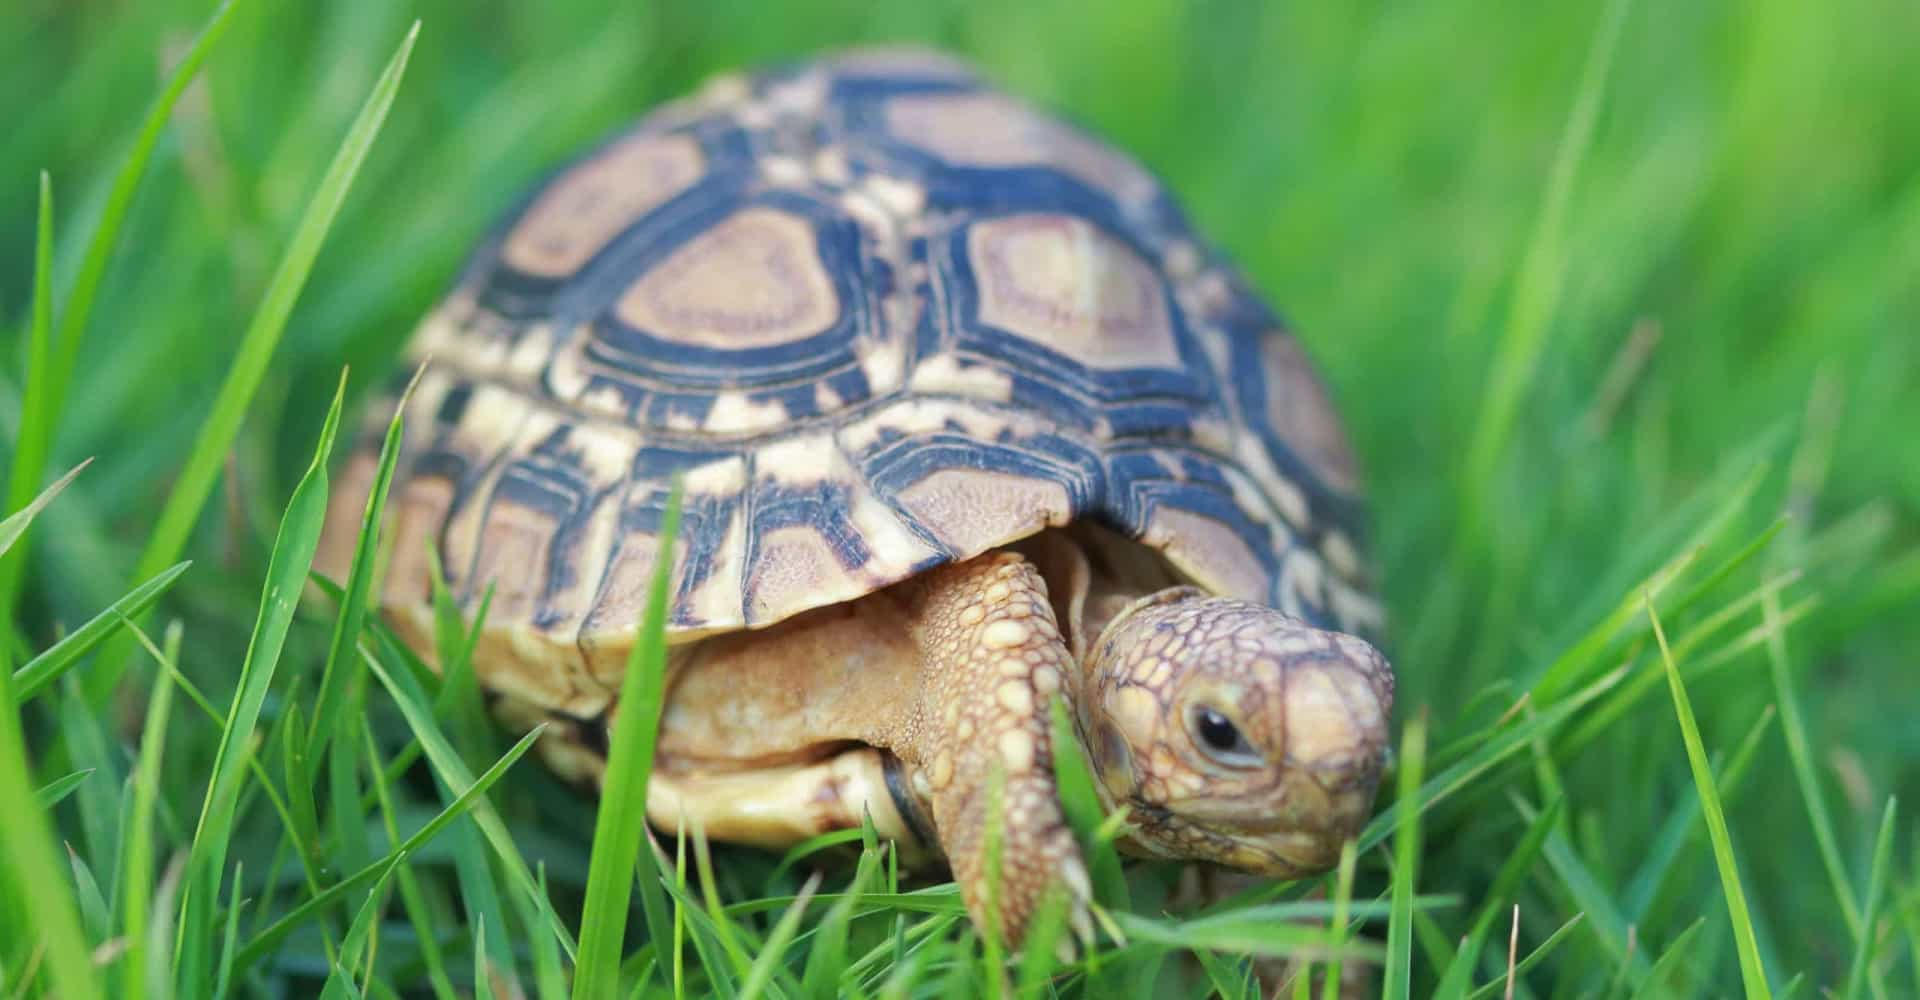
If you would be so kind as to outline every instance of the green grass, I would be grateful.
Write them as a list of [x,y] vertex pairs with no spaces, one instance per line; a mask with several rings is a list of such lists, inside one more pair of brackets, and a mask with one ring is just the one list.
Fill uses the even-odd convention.
[[[17,112],[0,149],[0,427],[10,515],[92,460],[37,512],[0,528],[0,996],[470,996],[484,979],[505,995],[982,995],[1259,995],[1250,974],[1311,965],[1291,996],[1329,995],[1332,975],[1370,995],[1531,996],[1909,995],[1920,990],[1920,828],[1892,803],[1920,794],[1920,450],[1920,86],[1910,68],[1920,9],[1895,1],[1547,5],[1471,0],[1397,6],[1121,0],[1095,16],[1069,2],[516,4],[168,0],[107,6],[31,0],[0,7],[0,101]],[[328,468],[355,433],[359,403],[393,376],[403,337],[495,217],[562,156],[713,71],[881,37],[929,40],[966,53],[1012,89],[1064,110],[1142,156],[1292,320],[1338,397],[1367,470],[1403,722],[1423,717],[1343,875],[1254,889],[1195,909],[1165,866],[1117,863],[1076,759],[1058,761],[1075,831],[1090,851],[1101,945],[1070,964],[996,954],[968,929],[952,886],[902,870],[886,845],[852,836],[782,857],[667,835],[640,842],[635,808],[599,811],[485,719],[467,662],[475,623],[444,616],[437,676],[365,614],[381,552],[370,536],[347,578],[297,606]],[[645,771],[644,725],[615,739]]]
[[1710,834],[1715,864],[1718,869],[1736,940],[1742,979],[1748,997],[1771,998],[1771,993],[1755,936],[1752,917],[1747,904],[1717,782],[1703,745],[1697,721],[1678,668],[1675,663],[1650,594],[1646,598],[1646,608],[1652,622],[1683,736],[1684,744]]
[[[572,995],[584,998],[608,995],[617,988],[631,889],[637,876],[643,888],[643,903],[649,939],[660,940],[666,927],[664,901],[660,899],[659,876],[646,827],[647,792],[666,670],[666,649],[663,638],[670,594],[671,560],[656,560],[642,619],[636,624],[641,638],[632,645],[620,691],[622,708],[612,728],[604,786],[630,792],[608,797],[596,820],[586,896],[581,916],[582,927],[593,932],[583,938]],[[659,533],[666,539],[676,536],[679,517],[679,495],[677,488],[669,501]],[[797,914],[812,891],[811,882],[792,912]]]

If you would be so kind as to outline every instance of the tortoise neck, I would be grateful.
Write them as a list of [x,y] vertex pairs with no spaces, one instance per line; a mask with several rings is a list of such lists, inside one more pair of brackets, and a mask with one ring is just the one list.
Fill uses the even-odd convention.
[[1155,552],[1114,532],[1089,525],[1077,525],[1066,528],[1048,530],[1011,545],[1041,572],[1057,622],[1077,665],[1074,705],[1082,704],[1078,693],[1090,689],[1092,654],[1102,634],[1133,606],[1150,597],[1181,588],[1181,583]]

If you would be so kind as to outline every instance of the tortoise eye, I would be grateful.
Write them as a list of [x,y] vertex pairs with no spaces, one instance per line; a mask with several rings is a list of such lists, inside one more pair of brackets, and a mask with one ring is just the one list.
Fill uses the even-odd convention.
[[1210,757],[1219,763],[1232,767],[1252,767],[1264,763],[1263,758],[1234,723],[1223,712],[1206,705],[1196,705],[1192,711],[1190,721],[1196,744]]

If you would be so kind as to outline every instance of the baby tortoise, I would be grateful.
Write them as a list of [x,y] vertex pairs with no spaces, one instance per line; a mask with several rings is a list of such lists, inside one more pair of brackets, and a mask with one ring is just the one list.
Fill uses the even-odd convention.
[[[542,752],[566,776],[600,779],[606,730],[653,566],[670,481],[684,482],[684,521],[672,551],[669,685],[647,811],[657,827],[695,820],[712,838],[780,848],[871,815],[883,835],[945,856],[976,922],[985,927],[988,781],[1003,789],[997,926],[1018,943],[1045,889],[1056,881],[1084,904],[1089,880],[1055,793],[1048,704],[1063,697],[1106,804],[1131,811],[1125,851],[1287,877],[1325,871],[1367,815],[1383,761],[1394,678],[1369,637],[1382,617],[1367,580],[1356,467],[1327,395],[1291,335],[1140,164],[1073,127],[987,86],[965,65],[920,51],[860,50],[715,82],[652,113],[553,175],[503,221],[413,339],[412,357],[432,359],[413,396],[390,510],[397,539],[382,598],[385,615],[416,648],[431,649],[429,542],[469,616],[493,593],[473,664],[504,720],[553,723]],[[377,457],[372,436],[351,459],[323,541],[321,570],[344,576]]]

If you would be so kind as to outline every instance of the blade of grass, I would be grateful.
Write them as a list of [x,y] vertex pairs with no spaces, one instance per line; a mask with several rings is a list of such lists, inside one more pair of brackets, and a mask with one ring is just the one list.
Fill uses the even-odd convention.
[[[429,982],[438,1000],[454,1000],[457,994],[447,973],[444,955],[439,943],[431,912],[410,866],[402,865],[395,868],[404,908],[419,940],[419,946]],[[371,763],[372,782],[379,801],[381,818],[390,844],[398,844],[401,840],[395,818],[390,790],[382,769],[378,747],[371,726],[363,719],[360,727],[363,734],[367,758]]]
[[[1346,946],[1353,903],[1352,896],[1357,857],[1356,843],[1350,839],[1343,842],[1335,880],[1334,910],[1330,918],[1329,937],[1333,950],[1337,953]],[[1322,1000],[1336,1000],[1341,994],[1341,983],[1344,973],[1345,961],[1336,954],[1328,957],[1322,988]]]
[[1705,917],[1696,920],[1672,940],[1660,957],[1654,964],[1648,977],[1634,993],[1635,1000],[1676,995],[1678,991],[1670,981],[1681,968],[1690,945],[1705,924]]
[[780,966],[786,950],[791,943],[798,929],[800,920],[818,888],[823,876],[816,871],[803,886],[798,896],[776,923],[743,981],[740,992],[741,1000],[752,1000],[761,996],[771,985],[775,969]]
[[109,925],[109,907],[91,868],[69,844],[66,849],[69,871],[73,879],[72,885],[80,906],[84,932],[91,941],[105,941]]
[[[482,760],[493,752],[495,733],[472,664],[472,655],[484,630],[495,586],[489,581],[468,628],[458,601],[448,586],[435,546],[427,545],[435,623],[436,674],[411,657],[402,661],[424,703],[427,689],[437,683],[430,717],[437,721],[442,739],[460,761]],[[495,990],[511,993],[510,984],[517,979],[513,931],[488,850],[504,858],[496,839],[476,826],[472,816],[449,833],[448,844],[454,858],[456,883],[461,887],[460,899],[470,925],[482,922],[497,930],[485,940]],[[517,900],[531,898],[525,891],[504,894]],[[453,791],[442,782],[442,797],[452,797]],[[392,663],[396,650],[383,646]]]
[[[393,102],[420,28],[416,20],[362,106],[328,168],[316,187],[257,309],[234,354],[234,360],[167,499],[134,573],[136,579],[152,576],[179,557],[215,483],[324,240]],[[126,642],[114,641],[88,679],[87,692],[92,703],[100,704],[115,686],[131,651]],[[195,887],[190,875],[185,894],[190,901]]]
[[1202,921],[1169,924],[1117,911],[1111,915],[1127,935],[1132,947],[1147,944],[1184,949],[1204,949],[1233,954],[1283,957],[1310,954],[1317,958],[1336,957],[1346,960],[1377,962],[1389,954],[1370,942],[1348,938],[1336,951],[1332,936],[1326,928],[1268,919],[1244,919],[1228,914]]
[[479,776],[452,802],[387,855],[322,891],[271,924],[246,944],[236,956],[236,972],[242,972],[265,956],[289,933],[340,901],[350,892],[375,878],[400,853],[413,854],[475,805],[508,769],[536,743],[546,728],[543,723],[527,733],[492,766]]
[[1548,836],[1558,828],[1565,803],[1564,797],[1555,797],[1549,801],[1531,821],[1520,842],[1502,863],[1468,932],[1442,976],[1435,992],[1435,997],[1465,997],[1486,939],[1501,912],[1515,903],[1521,883],[1540,857]]
[[359,965],[373,927],[384,907],[385,889],[394,873],[406,862],[404,852],[394,856],[385,866],[349,928],[348,932],[342,942],[338,958],[329,975],[321,994],[322,1000],[340,1000],[357,993],[352,984],[355,967]]
[[[266,797],[285,830],[294,830],[297,824],[285,799],[278,793],[258,755],[249,752],[243,755],[243,764],[256,779],[258,783],[242,791],[255,790]],[[167,668],[171,680],[206,717],[216,727],[223,726],[225,718],[196,686],[169,659]],[[157,659],[162,655],[153,645],[150,639],[136,626],[130,626],[129,632]],[[317,883],[311,880],[318,874],[309,872],[309,887],[314,891],[318,891]],[[244,813],[245,798],[237,812]],[[283,839],[280,846],[287,846]]]
[[[1774,519],[1769,525],[1690,587],[1674,604],[1674,615],[1684,612],[1729,578],[1739,568],[1755,558],[1770,546],[1774,539],[1782,534],[1791,521],[1784,515]],[[1717,507],[1697,532],[1688,539],[1690,544],[1704,548],[1711,546],[1725,531],[1739,523],[1738,518],[1747,507],[1763,478],[1767,466],[1761,465]]]
[[[694,896],[681,864],[678,878],[664,886],[673,899],[675,917],[708,977],[708,993],[729,1000],[736,998],[738,973],[734,964],[730,964],[729,944],[722,940],[721,926],[714,915],[718,908],[703,908]],[[687,824],[680,824],[676,829],[682,840],[682,859],[686,854],[685,847],[692,845],[697,853],[699,841],[695,833],[689,833]],[[684,980],[676,981],[677,991]],[[694,866],[699,869],[697,857]]]
[[[1664,675],[1656,669],[1639,670],[1604,703],[1589,714],[1563,738],[1556,749],[1561,756],[1575,755],[1590,742],[1615,725],[1644,698],[1663,685]],[[1791,582],[1791,576],[1770,580],[1694,623],[1674,644],[1676,658],[1686,662],[1688,654],[1737,620],[1740,615],[1760,605],[1767,595],[1776,594]],[[1770,625],[1759,626],[1719,646],[1712,659],[1725,663],[1725,657],[1756,645],[1770,634]],[[1711,659],[1687,663],[1686,671],[1689,677],[1697,677],[1705,671]],[[1777,625],[1783,629],[1792,621],[1783,618]]]
[[[39,356],[45,363],[30,366],[29,405],[24,408],[10,479],[7,509],[16,508],[32,496],[44,472],[94,302],[121,228],[152,153],[178,101],[227,26],[235,4],[229,0],[213,13],[152,104],[116,176],[64,307],[57,340],[47,341],[46,327],[51,323],[50,269],[43,267],[36,286],[36,338],[46,345]],[[26,560],[0,561],[0,621],[10,622]],[[51,208],[43,203],[42,239],[50,244]],[[138,576],[151,576],[167,559]]]
[[[1460,761],[1448,767],[1425,783],[1416,800],[1423,811],[1459,792],[1479,777],[1531,744],[1536,737],[1549,736],[1583,707],[1615,687],[1626,674],[1626,667],[1609,672],[1562,701],[1502,730],[1500,725],[1489,727],[1486,741]],[[1369,821],[1358,839],[1357,849],[1364,854],[1382,843],[1398,827],[1401,804],[1397,801]]]
[[[120,838],[125,829],[119,814],[124,805],[121,756],[102,729],[102,720],[87,709],[79,697],[76,685],[69,683],[59,699],[58,714],[62,743],[73,765],[98,771],[101,781],[82,786],[77,797],[84,856],[95,859],[89,864],[100,869],[100,878],[108,886],[116,885],[117,867],[122,851]],[[106,940],[103,935],[94,934],[94,941]]]
[[[380,528],[386,519],[386,499],[394,478],[409,397],[420,380],[421,367],[401,394],[386,432],[361,519],[361,529],[353,547],[353,559],[329,640],[311,727],[304,736],[306,760],[317,760],[326,753],[326,784],[338,843],[335,864],[353,869],[366,864],[372,854],[361,818],[365,812],[359,803],[359,741],[353,739],[355,707],[364,703],[368,676],[354,650],[364,625],[380,548]],[[409,905],[420,897],[410,872],[403,868],[400,887]],[[434,954],[432,968],[438,970],[438,954]]]
[[1699,548],[1690,548],[1682,551],[1643,580],[1628,596],[1622,597],[1600,621],[1545,668],[1529,692],[1535,703],[1547,704],[1556,701],[1562,690],[1580,678],[1582,670],[1599,661],[1603,653],[1621,639],[1630,635],[1640,611],[1639,593],[1650,592],[1658,596],[1689,570],[1699,555]]
[[[1632,944],[1635,932],[1599,878],[1583,860],[1578,851],[1562,830],[1550,828],[1542,850],[1553,872],[1559,876],[1564,891],[1585,916],[1593,937],[1609,958],[1624,966],[1629,981],[1636,985],[1643,980],[1648,970],[1648,961]],[[1537,820],[1540,811],[1509,788],[1508,797],[1523,820],[1531,823]]]
[[[1531,692],[1536,700],[1549,701],[1581,675],[1584,666],[1595,661],[1605,650],[1620,643],[1639,641],[1648,631],[1640,612],[1639,594],[1646,589],[1661,597],[1667,588],[1687,575],[1701,554],[1717,548],[1740,520],[1765,477],[1766,463],[1757,459],[1766,449],[1756,446],[1745,449],[1725,463],[1725,471],[1700,488],[1639,545],[1649,555],[1630,558],[1629,565],[1645,562],[1655,552],[1679,552],[1635,585],[1620,587],[1609,583],[1595,594],[1594,606],[1608,608],[1597,625],[1585,632],[1540,675]],[[1686,592],[1672,602],[1669,615],[1680,615],[1758,554],[1783,530],[1785,519],[1778,519],[1713,568],[1705,571]],[[1584,612],[1573,620],[1589,620]]]
[[1096,833],[1104,819],[1093,776],[1064,700],[1056,697],[1050,705],[1054,770],[1063,810],[1081,846],[1097,902],[1117,910],[1130,908],[1129,892],[1116,851],[1110,840],[1102,841]]
[[[1389,923],[1387,951],[1380,994],[1385,998],[1408,997],[1411,984],[1412,903],[1418,872],[1421,833],[1419,799],[1425,759],[1427,719],[1426,709],[1422,707],[1408,722],[1403,734],[1396,803],[1398,813],[1392,886],[1392,912]],[[1400,808],[1401,804],[1411,804],[1411,808]]]
[[1859,904],[1854,894],[1841,858],[1832,820],[1822,793],[1797,692],[1793,683],[1777,595],[1769,594],[1762,603],[1764,619],[1768,627],[1767,645],[1774,696],[1780,712],[1783,734],[1797,787],[1804,803],[1822,864],[1848,930],[1856,943],[1864,936]]
[[[287,704],[286,723],[280,731],[286,800],[291,821],[286,832],[307,873],[310,883],[314,883],[324,862],[311,762],[305,754],[303,714],[297,701]],[[359,816],[342,816],[341,823],[356,823]]]
[[[326,743],[327,763],[327,780],[333,848],[332,864],[337,868],[356,869],[364,866],[372,859],[372,849],[368,841],[364,819],[369,810],[363,805],[360,793],[358,749],[351,737],[337,735]],[[363,680],[355,679],[346,696],[350,709],[337,716],[336,727],[351,728],[352,719],[364,719],[365,689]]]
[[0,521],[0,557],[8,556],[39,514],[91,463],[90,459],[79,464],[41,492],[22,508]]
[[12,675],[16,693],[22,704],[30,700],[63,675],[99,643],[128,621],[149,609],[191,566],[191,562],[180,562],[136,587],[92,619],[31,660]]
[[875,945],[864,955],[849,966],[843,979],[858,980],[864,989],[880,985],[880,977],[890,969],[915,964],[917,956],[949,946],[950,932],[967,919],[960,912],[951,915],[930,917],[908,925],[902,916],[896,916],[893,933]]
[[[1212,921],[1232,922],[1242,920],[1295,921],[1330,921],[1337,917],[1346,917],[1346,925],[1350,930],[1356,923],[1391,916],[1391,903],[1383,898],[1364,901],[1349,899],[1344,905],[1336,899],[1297,898],[1271,902],[1260,901],[1274,896],[1280,891],[1304,889],[1308,883],[1287,883],[1278,885],[1256,886],[1211,903],[1176,921],[1180,927],[1203,926]],[[1452,895],[1417,896],[1413,900],[1415,912],[1428,908],[1456,906],[1460,900]],[[1338,878],[1337,869],[1331,877]]]
[[751,942],[743,945],[741,939],[747,936],[745,928],[735,923],[719,899],[718,881],[712,864],[710,842],[696,820],[692,833],[692,843],[704,909],[689,912],[697,926],[702,918],[730,965],[729,974],[736,978],[745,977],[750,970],[751,962],[748,956],[752,946]]
[[685,985],[684,966],[686,931],[686,914],[677,897],[686,892],[687,878],[687,857],[686,824],[678,824],[675,831],[675,853],[672,886],[678,890],[673,908],[672,947],[672,979],[671,984],[676,1000],[683,1000]]
[[1037,995],[1042,985],[1050,980],[1063,960],[1062,948],[1071,946],[1062,936],[1067,932],[1071,897],[1062,885],[1055,883],[1044,892],[1029,921],[1022,945],[1022,953],[1013,957],[1018,960],[1018,977],[1014,984],[1013,997],[1027,997]]
[[270,557],[266,581],[235,695],[226,717],[192,845],[181,903],[180,942],[176,958],[181,991],[190,996],[205,996],[212,987],[212,971],[206,964],[211,957],[212,919],[225,869],[241,784],[251,755],[250,745],[317,545],[326,508],[328,491],[327,466],[339,421],[346,381],[342,373],[312,461],[290,498]]
[[[860,914],[897,911],[932,914],[962,914],[966,912],[956,886],[948,882],[909,892],[896,893],[878,892],[861,893],[862,908]],[[721,907],[731,917],[742,917],[783,908],[797,898],[790,895],[775,895],[755,899],[743,900]],[[815,901],[823,903],[835,902],[845,898],[842,893],[819,892],[815,894]],[[1327,912],[1323,903],[1316,912],[1310,907],[1303,912],[1312,912],[1323,918]],[[1287,904],[1298,907],[1306,904]]]
[[489,581],[469,628],[464,625],[460,607],[447,582],[437,550],[430,545],[428,549],[432,601],[435,621],[435,644],[438,655],[440,688],[434,703],[435,715],[447,719],[456,747],[473,754],[491,738],[492,730],[471,658],[489,613],[494,584]]
[[311,728],[305,736],[307,760],[318,760],[338,726],[338,716],[347,698],[350,684],[363,675],[354,649],[363,627],[371,591],[386,502],[404,431],[404,413],[409,399],[425,368],[421,366],[403,391],[384,438],[373,483],[364,506],[360,530],[315,701]]
[[[133,775],[134,800],[124,840],[125,859],[122,864],[123,934],[129,948],[123,963],[120,989],[125,1000],[144,1000],[149,987],[147,923],[151,905],[155,816],[160,794],[162,760],[175,687],[170,676],[180,648],[183,631],[177,620],[166,631],[160,669],[156,670],[139,745],[139,754]],[[151,983],[157,995],[166,996],[168,983],[158,981]]]
[[[1915,980],[1916,993],[1920,993],[1920,888],[1909,887],[1900,919],[1905,931],[1910,966]],[[1916,864],[1911,867],[1920,872],[1920,864]],[[1916,838],[1916,846],[1920,848],[1920,839]],[[1919,848],[1915,854],[1920,854]]]
[[[1575,914],[1530,953],[1513,966],[1513,975],[1517,981],[1552,953],[1584,919],[1585,914]],[[1506,989],[1506,980],[1502,979],[1484,984],[1469,995],[1469,1000],[1481,1000],[1502,994]]]
[[[62,875],[50,815],[35,802],[35,785],[28,757],[11,671],[0,670],[0,814],[9,817],[6,835],[0,838],[0,859],[8,868],[10,886],[21,900],[33,900],[32,919],[45,950],[46,971],[54,990],[64,997],[92,997],[98,995],[89,949],[73,899]],[[0,523],[0,535],[10,530],[16,539],[39,509],[68,479],[44,491],[29,507]]]
[[[484,626],[486,603],[484,599],[470,631],[464,627],[455,601],[439,571],[436,558],[433,564],[432,591],[436,614],[436,653],[443,672],[435,675],[402,644],[390,642],[383,633],[378,639],[385,662],[403,664],[392,676],[406,687],[414,704],[429,704],[425,685],[441,682],[429,710],[409,716],[409,726],[426,725],[429,730],[417,732],[414,745],[444,747],[450,755],[444,758],[464,768],[466,760],[478,760],[493,738],[467,659]],[[499,988],[512,978],[515,960],[512,929],[493,865],[489,861],[489,836],[469,818],[451,830],[446,841],[454,863],[454,880],[460,887],[459,899],[468,925],[496,928],[484,943],[492,950],[487,957]],[[444,780],[439,781],[442,798],[451,800],[456,790]],[[350,788],[337,793],[342,802],[353,797]],[[433,759],[436,772],[443,760]]]
[[776,882],[799,863],[814,854],[833,847],[861,841],[863,837],[862,829],[857,828],[830,831],[808,838],[785,852],[768,877],[768,883]]
[[1414,938],[1424,955],[1427,962],[1433,969],[1442,969],[1449,963],[1455,952],[1456,942],[1450,939],[1448,933],[1431,914],[1416,908],[1412,913]]
[[[1679,804],[1661,831],[1644,850],[1645,861],[1619,894],[1627,917],[1636,924],[1642,920],[1684,845],[1696,830],[1701,815],[1696,799]],[[1776,714],[1770,704],[1762,713],[1716,776],[1716,785],[1729,794],[1738,788]]]
[[[447,833],[446,844],[453,861],[455,882],[459,887],[460,902],[468,922],[476,926],[482,923],[496,929],[487,944],[493,951],[487,956],[497,978],[504,980],[510,973],[514,962],[512,933],[494,867],[489,861],[489,844],[483,832],[475,827],[471,814]],[[454,791],[442,783],[441,792],[443,798],[452,799]]]
[[847,950],[850,925],[858,907],[864,890],[878,868],[878,852],[867,850],[862,853],[854,875],[842,898],[834,903],[816,927],[814,938],[802,976],[802,994],[806,996],[831,996],[843,992],[844,974],[847,969]]
[[1501,914],[1516,901],[1523,880],[1541,854],[1548,836],[1558,828],[1565,801],[1564,797],[1556,797],[1548,802],[1532,820],[1520,842],[1501,865],[1486,895],[1486,900],[1471,926],[1470,934],[1476,942],[1483,941]]
[[175,915],[178,911],[179,892],[184,876],[187,858],[185,851],[173,854],[154,892],[146,943],[147,963],[144,973],[145,981],[153,985],[155,996],[166,998],[176,995],[170,975],[172,946],[177,928]]
[[672,886],[676,891],[674,901],[674,1000],[684,998],[687,985],[687,914],[678,897],[687,892],[687,825],[681,823],[674,828],[674,879]]
[[473,948],[473,971],[474,993],[476,1000],[480,998],[492,998],[496,996],[487,958],[487,938],[484,914],[476,920]]
[[221,949],[216,967],[218,971],[213,997],[217,1000],[223,1000],[228,994],[233,977],[233,957],[238,938],[238,919],[243,908],[244,862],[236,862],[221,940]]
[[[513,893],[508,899],[521,926],[527,930],[533,959],[537,996],[556,998],[566,995],[567,988],[558,946],[551,935],[538,933],[543,917],[525,896]],[[536,869],[536,876],[542,898],[551,898],[545,863],[541,862]]]
[[[1192,953],[1207,974],[1209,983],[1221,1000],[1257,1000],[1259,994],[1252,987],[1252,964],[1244,958],[1225,956],[1203,950]],[[1312,1000],[1309,991],[1311,983],[1310,967],[1304,965],[1295,973],[1294,992],[1295,1000]]]
[[78,771],[72,772],[42,786],[35,793],[35,800],[43,810],[50,810],[69,796],[82,782],[95,773],[95,769],[88,768]]
[[[475,783],[470,772],[428,714],[424,695],[405,671],[388,671],[373,653],[363,645],[360,650],[371,670],[392,696],[415,735],[422,744],[436,775],[452,796],[461,796]],[[517,888],[535,900],[548,923],[547,930],[555,936],[571,960],[577,955],[577,948],[565,926],[552,910],[550,901],[541,895],[523,856],[494,807],[484,796],[474,800],[470,814]]]
[[[39,445],[40,455],[29,454],[29,448],[50,434],[42,425],[51,422],[47,402],[50,339],[52,323],[52,265],[53,211],[50,173],[40,171],[31,309],[22,408],[22,422],[15,445],[14,466],[5,509],[10,510],[24,506],[33,511],[35,489],[44,471],[44,444]],[[10,669],[13,643],[13,594],[24,571],[28,551],[11,552],[17,534],[0,541],[0,669]],[[61,481],[70,481],[77,468]],[[12,517],[0,530],[14,523]]]
[[1889,797],[1876,839],[1863,911],[1862,926],[1869,931],[1859,935],[1846,983],[1844,997],[1853,1000],[1863,995],[1871,977],[1879,935],[1878,930],[1881,904],[1885,895],[1891,859],[1897,811],[1897,800]]
[[1744,986],[1749,997],[1769,998],[1770,992],[1733,852],[1730,835],[1712,772],[1679,670],[1672,657],[1662,625],[1649,594],[1645,602],[1669,681],[1684,743],[1707,823],[1734,931]]
[[[598,812],[581,919],[581,947],[573,988],[575,998],[607,996],[616,989],[631,891],[636,877],[651,883],[659,877],[646,841],[647,792],[663,698],[666,660],[665,628],[680,510],[680,489],[676,482],[669,495],[661,523],[655,565],[635,642],[629,651],[612,731],[604,787],[620,790],[621,794],[603,798]],[[650,939],[663,940],[668,928],[665,912],[645,911]]]
[[[1681,663],[1682,679],[1689,682],[1699,680],[1738,662],[1743,654],[1762,645],[1770,636],[1807,618],[1819,604],[1818,598],[1809,596],[1783,609],[1778,619],[1765,621],[1727,640],[1707,654]],[[1579,726],[1569,732],[1558,749],[1561,754],[1577,751],[1612,726],[1616,725],[1637,700],[1660,686],[1664,671],[1634,673],[1615,695],[1586,716]],[[1676,644],[1676,660],[1683,646]]]

